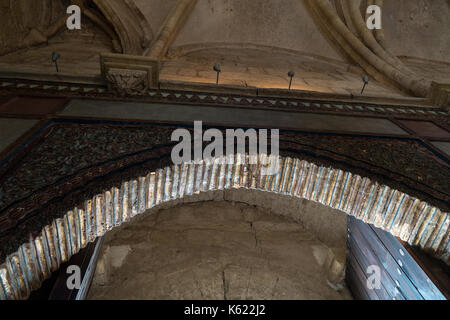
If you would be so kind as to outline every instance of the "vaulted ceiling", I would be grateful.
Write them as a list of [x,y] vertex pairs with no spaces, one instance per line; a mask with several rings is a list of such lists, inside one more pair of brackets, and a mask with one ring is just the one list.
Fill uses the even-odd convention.
[[[296,72],[293,89],[349,95],[358,95],[362,85],[361,76],[367,74],[375,80],[367,87],[366,95],[389,97],[426,96],[432,80],[442,83],[450,83],[450,2],[446,0],[409,0],[383,1],[383,32],[366,34],[357,26],[363,17],[366,5],[376,1],[362,0],[357,7],[358,1],[338,0],[331,1],[283,0],[74,0],[40,0],[31,2],[27,0],[0,0],[0,47],[0,71],[2,75],[38,79],[55,77],[55,68],[51,60],[51,52],[56,51],[61,53],[59,78],[98,83],[100,74],[99,53],[110,52],[152,56],[162,61],[161,80],[186,82],[215,83],[216,75],[211,67],[218,62],[222,67],[221,84],[265,88],[286,88],[289,82],[288,71]],[[82,30],[70,31],[66,29],[66,9],[71,3],[83,7]]]

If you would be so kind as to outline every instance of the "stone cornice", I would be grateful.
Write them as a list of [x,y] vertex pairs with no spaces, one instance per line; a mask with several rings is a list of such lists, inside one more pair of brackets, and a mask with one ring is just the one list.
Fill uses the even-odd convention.
[[0,79],[0,96],[43,96],[113,100],[142,101],[157,103],[186,104],[224,106],[269,109],[292,111],[343,114],[347,115],[351,114],[372,116],[412,118],[437,120],[449,129],[449,112],[431,106],[428,99],[387,99],[367,98],[367,102],[361,97],[352,99],[342,96],[308,92],[268,89],[248,88],[229,86],[218,86],[189,83],[159,82],[159,89],[149,89],[140,93],[120,95],[116,92],[109,91],[106,84],[92,84],[80,83],[20,80],[16,79]]

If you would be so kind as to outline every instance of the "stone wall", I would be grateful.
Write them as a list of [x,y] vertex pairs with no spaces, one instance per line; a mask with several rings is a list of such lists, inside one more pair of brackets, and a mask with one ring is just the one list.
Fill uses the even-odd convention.
[[[269,47],[255,46],[217,44],[218,47],[204,48],[195,46],[175,49],[170,54],[171,59],[163,62],[160,77],[161,81],[178,81],[216,84],[216,73],[213,69],[214,64],[219,64],[222,70],[219,81],[221,85],[231,85],[244,87],[288,89],[290,79],[288,75],[289,70],[295,72],[291,89],[344,95],[349,97],[360,96],[363,83],[362,79],[364,72],[359,68],[334,59],[329,59],[313,54],[306,54],[296,51],[274,49]],[[400,91],[380,84],[371,80],[364,92],[364,96],[375,97],[401,97],[406,96]]]
[[417,57],[419,58],[450,62],[450,2],[447,0],[397,0],[395,1],[384,1],[383,21],[387,44],[394,54],[401,56]]
[[[262,192],[254,191],[248,194],[230,192],[225,197],[229,201],[209,201],[194,203],[185,203],[169,209],[152,210],[139,218],[107,234],[88,299],[351,299],[350,295],[343,281],[345,262],[345,215],[323,206],[310,203],[295,207],[282,197],[272,199]],[[324,236],[326,228],[329,235],[328,242],[335,241],[332,249],[319,239],[313,228]],[[310,220],[309,228],[305,228],[301,221],[308,219],[311,214],[319,218]],[[211,193],[202,197],[213,200],[218,196]],[[257,206],[247,204],[256,201],[261,205]],[[294,211],[298,211],[297,219],[293,218]],[[185,201],[200,201],[194,197]],[[231,199],[248,202],[237,202]]]

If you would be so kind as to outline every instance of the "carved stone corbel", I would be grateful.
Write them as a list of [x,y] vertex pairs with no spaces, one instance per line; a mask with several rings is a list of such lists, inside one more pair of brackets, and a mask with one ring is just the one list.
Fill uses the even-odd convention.
[[121,96],[134,95],[140,95],[145,93],[148,88],[147,76],[147,72],[138,70],[130,70],[124,69],[110,68],[106,74],[106,79],[108,82],[108,86],[110,91],[114,91]]
[[113,54],[107,53],[100,56],[102,77],[108,85],[109,90],[121,96],[130,95],[143,95],[149,88],[158,88],[159,78],[159,61],[146,57],[118,54]]

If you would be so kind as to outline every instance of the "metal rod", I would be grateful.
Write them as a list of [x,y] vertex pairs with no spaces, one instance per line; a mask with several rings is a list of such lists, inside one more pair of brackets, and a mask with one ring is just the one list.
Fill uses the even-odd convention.
[[57,52],[52,52],[52,60],[55,64],[57,74],[59,71],[59,70],[58,66],[57,61],[60,57],[60,54]]
[[365,82],[361,91],[361,95],[362,95],[366,86],[366,84]]
[[361,95],[362,95],[364,91],[366,86],[369,82],[369,76],[365,75],[362,80],[363,80],[364,84],[362,89],[361,91]]
[[219,83],[219,77],[221,70],[220,65],[216,64],[215,66],[214,64],[213,70],[217,72],[216,85],[220,84]]
[[288,73],[289,78],[290,76],[289,89],[290,90],[291,90],[292,82],[293,82],[293,78],[295,75],[296,74],[292,71],[291,71],[289,72]]

